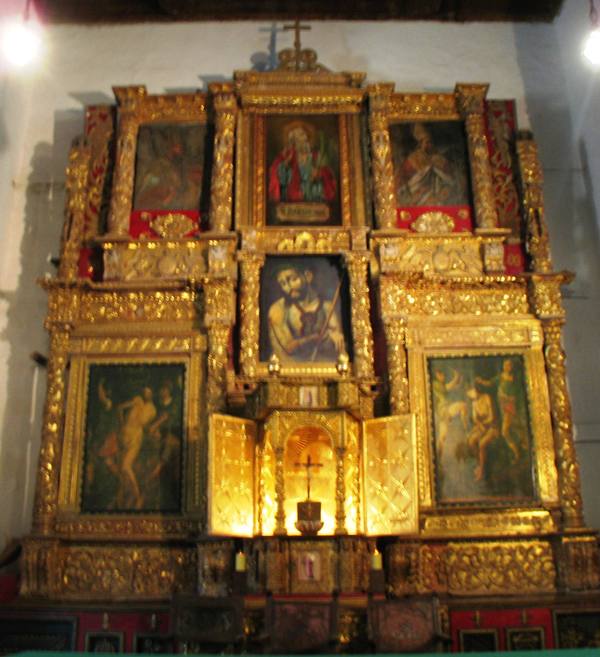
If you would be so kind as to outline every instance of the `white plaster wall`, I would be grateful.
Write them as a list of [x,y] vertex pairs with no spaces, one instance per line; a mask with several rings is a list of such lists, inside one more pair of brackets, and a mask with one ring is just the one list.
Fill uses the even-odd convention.
[[[2,250],[0,261],[0,515],[0,546],[10,537],[22,535],[29,531],[44,388],[43,375],[35,382],[35,369],[28,357],[31,350],[48,351],[42,325],[46,297],[35,285],[35,277],[53,269],[45,262],[48,254],[57,252],[62,216],[64,173],[70,141],[82,131],[84,105],[112,101],[111,85],[146,84],[151,93],[201,88],[211,81],[230,78],[234,70],[262,66],[272,58],[273,35],[266,23],[240,22],[168,25],[140,25],[117,27],[53,27],[47,30],[47,54],[40,71],[24,79],[4,73],[0,79],[0,231]],[[597,284],[597,241],[594,208],[587,202],[586,179],[580,164],[572,165],[573,112],[579,104],[570,102],[563,66],[569,59],[558,46],[567,40],[567,27],[577,18],[570,5],[582,5],[578,0],[567,0],[566,16],[552,25],[470,24],[335,22],[313,23],[313,30],[302,38],[306,46],[317,48],[321,62],[333,70],[363,70],[371,81],[394,81],[398,90],[452,90],[456,82],[489,82],[491,98],[517,98],[520,126],[528,128],[526,98],[546,169],[548,210],[557,266],[584,270],[580,291],[586,297],[569,300],[571,328],[568,337],[576,417],[580,430],[599,420],[593,390],[599,388],[593,327],[589,320],[594,314],[592,291]],[[275,50],[292,45],[292,34],[276,34]],[[580,343],[594,349],[594,358],[579,354]]]

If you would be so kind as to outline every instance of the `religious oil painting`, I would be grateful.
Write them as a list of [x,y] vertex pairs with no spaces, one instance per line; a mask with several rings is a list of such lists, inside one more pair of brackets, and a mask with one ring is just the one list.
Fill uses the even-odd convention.
[[512,503],[534,499],[535,493],[531,432],[524,361],[521,355],[514,354],[452,357],[432,357],[428,359],[429,390],[437,498],[440,503]]
[[133,210],[160,211],[199,211],[205,178],[205,154],[207,143],[207,129],[206,125],[181,123],[161,124],[141,125],[138,132],[136,158],[133,203]]
[[339,186],[339,118],[334,115],[323,116],[307,115],[267,116],[266,127],[267,187],[267,225],[280,226],[307,225],[341,225]]
[[83,513],[114,513],[133,512],[156,513],[178,513],[181,509],[181,479],[184,432],[183,407],[185,369],[182,363],[153,364],[92,364],[89,369],[85,423],[85,444],[81,508]]
[[536,650],[544,650],[545,646],[544,638],[545,634],[543,627],[520,627],[516,628],[506,628],[506,648],[511,651]]
[[565,649],[588,648],[600,648],[600,609],[587,609],[583,611],[580,609],[571,609],[573,610],[554,611],[554,623],[557,648]]
[[107,632],[91,632],[86,634],[85,641],[85,651],[92,653],[119,653],[123,651],[123,634],[120,632]]
[[468,154],[463,124],[458,121],[399,122],[390,126],[390,135],[394,168],[394,182],[397,206],[400,212],[400,219],[417,217],[424,210],[443,210],[450,216],[460,221],[468,218],[470,214],[470,202]]
[[291,364],[336,363],[341,353],[352,357],[350,325],[348,277],[339,257],[319,256],[268,256],[261,273],[260,294],[260,360],[264,362],[276,355],[282,365]]
[[460,630],[459,634],[460,652],[496,652],[498,649],[498,637],[496,629],[471,629],[467,630]]

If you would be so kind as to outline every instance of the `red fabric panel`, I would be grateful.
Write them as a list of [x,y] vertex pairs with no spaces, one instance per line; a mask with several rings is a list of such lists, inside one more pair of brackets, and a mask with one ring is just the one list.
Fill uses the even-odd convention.
[[523,273],[525,270],[525,257],[524,248],[521,243],[504,244],[504,254],[505,270],[507,274],[516,275]]
[[155,631],[151,627],[151,621],[152,611],[147,611],[135,613],[112,612],[108,604],[108,629],[103,628],[103,612],[81,612],[76,614],[78,631],[77,642],[77,651],[85,651],[85,638],[87,633],[105,632],[122,632],[124,636],[123,652],[134,652],[134,635],[141,633],[153,633],[168,634],[170,620],[168,612],[156,613],[157,624]]
[[555,645],[552,617],[552,610],[548,608],[479,609],[455,610],[450,612],[450,621],[453,652],[458,652],[460,647],[459,630],[476,629],[496,629],[498,637],[498,650],[502,651],[507,650],[507,642],[506,629],[511,628],[523,629],[529,627],[541,627],[545,630],[545,649],[553,649]]

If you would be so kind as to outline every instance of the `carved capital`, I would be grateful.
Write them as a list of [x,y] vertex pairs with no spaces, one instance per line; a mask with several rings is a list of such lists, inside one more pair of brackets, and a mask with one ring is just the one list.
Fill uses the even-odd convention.
[[478,84],[458,83],[455,87],[455,91],[458,108],[462,116],[466,118],[469,114],[477,114],[484,115],[485,101],[490,84]]

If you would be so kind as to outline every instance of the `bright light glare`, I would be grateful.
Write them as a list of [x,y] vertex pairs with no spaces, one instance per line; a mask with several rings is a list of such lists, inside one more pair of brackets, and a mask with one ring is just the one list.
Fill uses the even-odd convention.
[[595,66],[600,66],[600,29],[595,29],[590,34],[584,46],[583,53],[587,60]]
[[2,51],[6,60],[13,66],[18,67],[24,67],[33,62],[40,54],[42,43],[40,32],[32,22],[25,23],[22,21],[13,21],[5,25],[2,31]]

